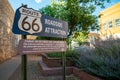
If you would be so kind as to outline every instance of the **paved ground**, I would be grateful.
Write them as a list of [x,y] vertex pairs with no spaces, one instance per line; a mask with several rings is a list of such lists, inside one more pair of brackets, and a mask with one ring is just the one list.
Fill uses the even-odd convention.
[[[0,80],[23,80],[21,78],[21,67],[20,62],[21,64],[20,57],[21,56],[16,56],[18,57],[15,57],[10,60],[9,60],[4,63],[0,64]],[[38,61],[41,60],[41,57],[36,55],[32,56],[29,55],[27,61],[28,59],[28,69],[27,67],[28,71],[28,80],[63,80],[62,77],[63,76],[52,76],[46,77],[42,76],[38,65]],[[66,76],[67,79],[65,80],[80,80],[78,79],[72,75],[68,76]],[[9,76],[9,79],[8,78]]]
[[20,57],[21,56],[17,56],[15,57],[14,57],[0,64],[0,80],[8,80],[8,78],[13,74],[11,73],[15,73],[14,72],[20,64],[20,60],[21,62]]

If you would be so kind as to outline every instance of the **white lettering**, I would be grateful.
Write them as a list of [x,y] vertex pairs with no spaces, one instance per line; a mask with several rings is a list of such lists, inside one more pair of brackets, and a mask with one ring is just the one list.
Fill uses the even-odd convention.
[[46,27],[45,31],[46,33],[50,33],[60,35],[66,35],[66,32],[63,30],[57,29]]
[[26,15],[37,17],[41,17],[41,16],[40,12],[37,11],[32,9],[28,9],[23,7],[21,8],[20,9],[20,13]]
[[45,19],[45,24],[53,26],[60,27],[62,28],[62,23],[55,21],[47,19]]

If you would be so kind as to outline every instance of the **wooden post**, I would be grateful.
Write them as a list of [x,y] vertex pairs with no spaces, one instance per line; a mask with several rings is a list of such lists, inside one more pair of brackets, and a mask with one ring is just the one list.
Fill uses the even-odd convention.
[[62,58],[63,70],[63,80],[66,80],[66,52],[62,52]]
[[[22,58],[22,80],[27,80],[27,55],[23,53]],[[22,35],[22,39],[27,39],[27,36],[26,35]]]

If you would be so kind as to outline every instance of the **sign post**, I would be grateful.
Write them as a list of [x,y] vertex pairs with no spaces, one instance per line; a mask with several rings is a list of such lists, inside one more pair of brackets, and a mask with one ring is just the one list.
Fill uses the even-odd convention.
[[63,80],[66,80],[66,52],[63,52],[62,54],[62,58],[63,70]]
[[[22,56],[22,80],[27,80],[27,56],[28,55],[24,54]],[[22,35],[22,39],[27,39],[27,36],[26,35]]]
[[[16,34],[22,34],[22,39],[27,39],[27,36],[25,35],[34,35],[38,36],[55,37],[64,39],[67,38],[68,29],[68,25],[67,22],[57,19],[47,16],[43,15],[38,11],[34,10],[35,9],[24,7],[26,6],[22,6],[17,9],[15,14],[14,21],[13,25],[12,32]],[[41,51],[46,52],[50,52],[61,51],[62,53],[63,70],[63,80],[66,80],[66,76],[65,78],[66,72],[66,56],[64,52],[66,51],[66,45],[65,41],[63,42],[59,42],[55,41],[57,42],[51,41],[53,42],[43,41],[45,42],[40,41],[39,40],[37,45],[36,43],[36,41],[30,41],[31,46],[27,44],[26,43],[29,43],[29,40],[28,42],[24,42],[25,44],[24,44],[21,45],[24,46],[20,48],[23,48],[18,51],[22,51],[22,74],[23,80],[27,80],[27,55],[25,54],[32,53],[40,53]],[[43,46],[42,48],[41,44],[41,42]],[[52,45],[56,45],[56,47],[55,47]],[[48,43],[49,44],[44,44],[44,43]],[[34,45],[35,43],[36,45]],[[30,50],[32,51],[29,51]]]

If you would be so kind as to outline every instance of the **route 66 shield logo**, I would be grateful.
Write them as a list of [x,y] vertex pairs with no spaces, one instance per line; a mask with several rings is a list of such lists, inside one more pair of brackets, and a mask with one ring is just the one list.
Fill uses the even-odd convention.
[[29,9],[22,7],[19,9],[19,11],[21,15],[20,14],[20,19],[18,21],[18,28],[23,31],[26,32],[30,33],[28,34],[40,33],[42,30],[41,17],[41,16],[40,12],[36,11],[32,9]]

